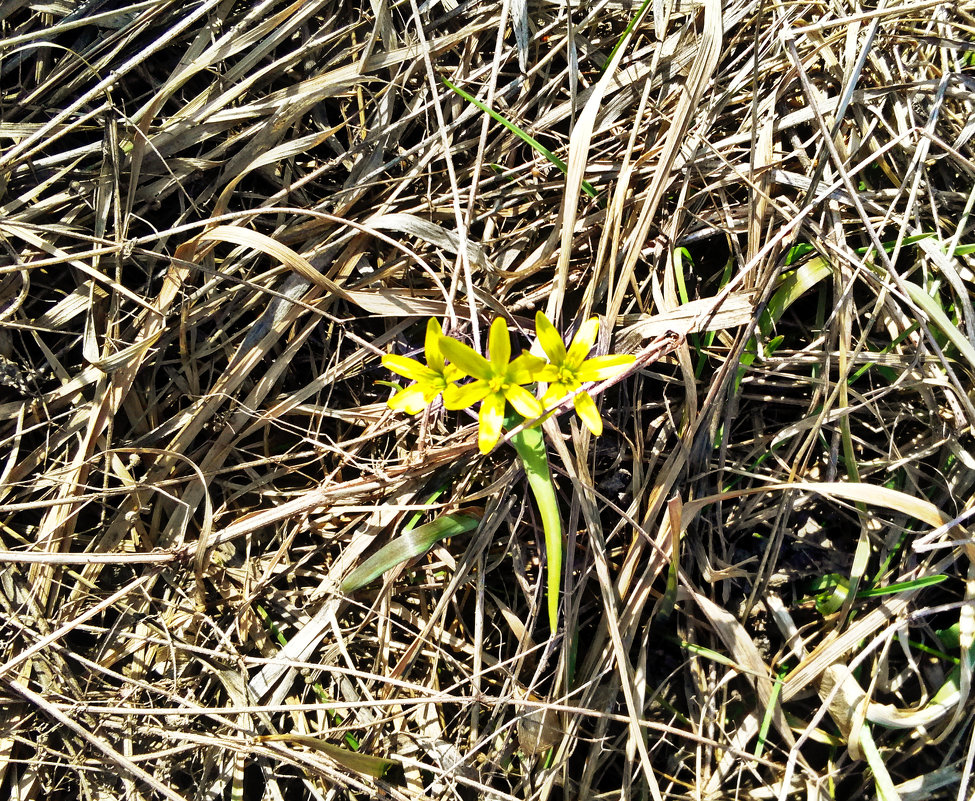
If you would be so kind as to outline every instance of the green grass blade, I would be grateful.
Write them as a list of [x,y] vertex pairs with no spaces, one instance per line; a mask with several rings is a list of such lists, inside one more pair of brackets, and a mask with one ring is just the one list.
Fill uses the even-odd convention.
[[[261,619],[278,642],[283,647],[288,646],[288,640],[266,610],[259,604],[255,604],[255,609]],[[311,686],[317,697],[324,703],[330,703],[334,700],[326,692],[319,682],[313,682]],[[343,738],[349,747],[355,752],[360,748],[359,743],[351,732],[346,731]],[[336,711],[325,711],[329,718],[334,725],[339,726],[343,724],[343,719]]]
[[914,580],[895,583],[888,586],[863,590],[858,592],[856,598],[868,598],[894,594],[905,591],[911,591],[938,584],[948,579],[948,575],[934,575],[919,578]]
[[868,726],[862,724],[859,734],[859,742],[863,755],[874,775],[875,787],[879,801],[900,801],[900,796],[886,768],[883,755],[879,752]]
[[618,39],[606,60],[600,70],[601,72],[605,71],[606,67],[611,63],[618,50],[622,45],[631,31],[642,17],[651,0],[644,0],[637,12],[629,21],[623,33]]
[[285,733],[281,734],[259,736],[255,739],[260,742],[283,741],[304,746],[311,749],[325,754],[334,761],[344,767],[357,773],[377,779],[384,779],[390,770],[401,766],[398,761],[354,752],[328,742],[318,737],[307,735]]
[[[446,78],[442,78],[445,85],[461,97],[474,105],[500,123],[531,147],[542,155],[565,174],[567,173],[567,166],[565,162],[525,131],[462,89],[455,85]],[[595,199],[598,193],[588,181],[582,180],[582,187],[586,194]]]
[[968,363],[971,369],[975,370],[975,348],[968,339],[950,320],[936,300],[929,295],[922,287],[909,281],[903,281],[904,286],[911,300],[927,315],[930,320],[948,339],[958,350]]
[[386,571],[410,559],[421,555],[439,541],[471,530],[478,525],[481,519],[469,510],[465,513],[449,514],[411,530],[402,533],[362,563],[343,581],[341,588],[344,593],[352,592],[369,583]]
[[822,257],[816,257],[799,266],[795,271],[786,275],[769,301],[766,313],[760,321],[762,332],[766,336],[770,335],[774,325],[791,305],[810,289],[831,274],[830,266]]
[[761,724],[754,753],[755,758],[761,758],[771,725],[778,698],[782,688],[784,675],[788,671],[780,671],[780,675],[774,679],[771,700],[767,708]]

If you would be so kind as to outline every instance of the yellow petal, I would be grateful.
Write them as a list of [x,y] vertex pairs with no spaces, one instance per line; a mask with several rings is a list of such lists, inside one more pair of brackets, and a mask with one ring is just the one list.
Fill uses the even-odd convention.
[[547,406],[551,403],[562,399],[581,386],[579,382],[563,382],[559,381],[551,384],[543,397],[543,401]]
[[543,413],[544,409],[538,400],[527,390],[520,386],[508,384],[505,388],[504,395],[518,413],[527,418],[538,417]]
[[404,377],[417,381],[428,381],[439,375],[418,361],[412,358],[391,354],[387,354],[382,357],[382,363],[387,369]]
[[443,336],[443,332],[439,322],[434,317],[428,320],[425,337],[425,352],[427,364],[433,370],[442,373],[444,369],[445,360],[439,345],[439,339]]
[[544,360],[524,351],[519,357],[505,365],[504,374],[508,383],[519,384],[525,384],[540,380],[539,375],[548,366]]
[[412,415],[417,414],[427,406],[429,401],[425,397],[423,387],[419,384],[414,384],[398,392],[391,398],[387,402],[390,408],[397,411],[402,411]]
[[603,424],[598,410],[593,399],[587,392],[583,391],[574,397],[574,407],[581,420],[592,433],[597,436],[601,435],[603,428]]
[[567,358],[567,351],[560,335],[546,315],[540,311],[536,313],[536,333],[538,341],[549,360],[557,365],[561,365]]
[[464,372],[454,365],[449,364],[444,367],[443,375],[444,381],[448,383],[458,380],[466,375]]
[[463,385],[449,384],[443,392],[444,406],[449,410],[454,410],[466,408],[483,399],[490,390],[488,383],[482,380],[477,380],[468,384]]
[[569,348],[566,361],[568,365],[578,368],[592,349],[598,333],[599,321],[597,317],[593,317],[583,323],[573,340]]
[[453,365],[465,374],[480,379],[490,379],[493,375],[491,365],[485,358],[478,354],[470,347],[450,337],[441,337],[439,342],[442,353],[450,360]]
[[504,396],[498,393],[493,393],[485,397],[482,403],[479,414],[479,434],[478,443],[480,451],[485,454],[491,451],[500,439],[504,414],[505,400]]
[[495,375],[502,375],[508,366],[511,354],[510,337],[505,319],[499,317],[494,320],[491,326],[489,336],[489,359]]
[[555,382],[559,379],[560,373],[559,368],[553,364],[545,364],[536,371],[534,372],[533,377],[535,381],[549,383]]
[[580,381],[584,382],[602,380],[622,374],[635,361],[635,357],[631,355],[608,355],[595,357],[584,361],[578,370],[577,375]]

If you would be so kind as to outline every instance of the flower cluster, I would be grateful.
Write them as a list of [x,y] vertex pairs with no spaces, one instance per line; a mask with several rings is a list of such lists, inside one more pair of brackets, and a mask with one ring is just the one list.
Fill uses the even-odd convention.
[[[540,417],[548,406],[572,394],[576,413],[595,436],[602,433],[602,421],[593,399],[582,387],[587,383],[606,379],[621,374],[635,359],[627,355],[587,357],[595,342],[598,331],[598,319],[594,317],[584,323],[567,348],[553,325],[541,311],[536,316],[536,335],[547,360],[525,352],[512,360],[510,339],[506,320],[496,318],[490,328],[487,359],[456,339],[444,336],[440,324],[432,317],[428,322],[425,341],[426,364],[410,358],[394,355],[383,355],[382,363],[390,370],[415,382],[395,394],[388,403],[391,408],[413,414],[420,412],[441,393],[446,409],[463,409],[479,402],[479,448],[484,454],[493,449],[501,435],[506,403],[527,419]],[[548,388],[540,400],[525,387],[535,383],[547,383]],[[456,383],[466,375],[474,380],[464,384]]]

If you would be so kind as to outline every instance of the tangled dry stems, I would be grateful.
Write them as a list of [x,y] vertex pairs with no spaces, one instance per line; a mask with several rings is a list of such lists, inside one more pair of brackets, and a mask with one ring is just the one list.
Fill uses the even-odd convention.
[[[2,630],[0,784],[14,798],[424,798],[778,798],[967,797],[971,791],[971,546],[960,526],[929,532],[972,506],[972,280],[973,3],[964,2],[654,4],[615,51],[637,9],[623,4],[508,4],[142,2],[126,6],[93,1],[72,10],[7,2],[0,11],[0,294]],[[600,347],[644,353],[670,331],[682,344],[601,396],[608,432],[598,440],[564,420],[552,446],[567,533],[563,628],[553,637],[544,620],[540,528],[510,449],[478,457],[474,421],[435,408],[418,421],[391,414],[381,352],[412,352],[429,314],[477,344],[492,317],[504,314],[527,346],[538,308],[570,330],[593,312],[616,337]],[[343,577],[419,512],[432,516],[461,505],[482,507],[482,525],[349,597],[338,590]],[[465,89],[568,161],[568,177],[441,82],[442,76]],[[837,573],[854,587],[831,613],[816,610],[808,582]],[[401,768],[376,781],[350,753],[392,758]],[[958,691],[932,719],[921,717],[959,664]],[[899,729],[864,718],[894,707],[910,719]],[[867,736],[877,743],[887,775],[866,769]],[[876,704],[845,694],[847,676]],[[600,193],[594,202],[578,189],[584,176]],[[887,595],[855,593],[905,583]]]

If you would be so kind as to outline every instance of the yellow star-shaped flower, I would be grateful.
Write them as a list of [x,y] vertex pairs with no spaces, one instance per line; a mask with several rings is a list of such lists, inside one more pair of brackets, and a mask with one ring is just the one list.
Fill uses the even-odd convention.
[[631,355],[609,355],[586,359],[594,344],[598,333],[599,321],[595,316],[583,323],[567,350],[561,337],[549,319],[541,311],[536,316],[536,332],[539,342],[550,362],[535,373],[536,380],[550,383],[542,401],[547,405],[577,391],[572,401],[577,414],[590,431],[597,436],[602,433],[603,425],[600,415],[593,399],[586,390],[579,391],[584,383],[604,380],[620,374],[636,359]]
[[463,409],[480,401],[478,445],[482,453],[489,453],[497,443],[501,435],[506,402],[510,402],[513,408],[525,418],[537,417],[543,413],[543,405],[522,385],[534,382],[537,371],[545,364],[543,359],[524,353],[512,361],[510,340],[506,320],[497,317],[491,325],[489,336],[489,358],[485,358],[463,343],[443,336],[439,345],[452,364],[476,380],[464,385],[451,384],[444,391],[444,404],[447,409]]
[[463,372],[453,365],[447,365],[440,344],[443,334],[440,324],[434,318],[430,318],[427,325],[425,340],[426,365],[412,358],[391,354],[382,356],[382,364],[389,370],[415,382],[395,394],[388,402],[389,408],[415,415],[424,409],[454,381],[463,376]]

